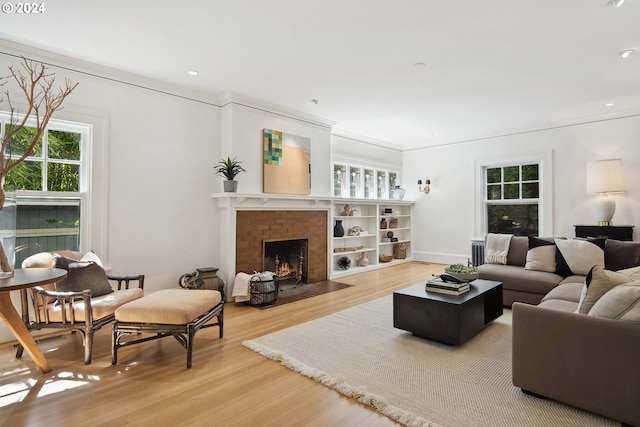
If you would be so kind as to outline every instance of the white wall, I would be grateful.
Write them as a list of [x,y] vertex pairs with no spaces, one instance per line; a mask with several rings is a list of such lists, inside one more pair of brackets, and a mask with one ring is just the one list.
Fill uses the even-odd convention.
[[[223,107],[222,133],[223,157],[238,158],[247,172],[238,175],[238,193],[257,194],[262,194],[263,158],[262,133],[265,128],[308,138],[311,140],[311,196],[330,196],[331,169],[330,164],[331,151],[330,138],[330,127],[320,121],[314,122],[312,118],[304,120],[282,114],[274,110],[270,111],[265,107],[256,108],[246,105],[246,100],[239,104],[232,100]],[[222,178],[219,178],[215,188],[215,192],[222,192]]]
[[[349,137],[333,134],[331,137],[331,149],[332,161],[348,163],[353,163],[366,166],[398,170],[402,175],[402,162],[403,158],[401,150],[394,148],[388,148],[366,140],[365,138]],[[400,183],[406,186],[407,184],[402,182],[402,176],[400,176]]]
[[[523,153],[551,151],[553,159],[553,198],[551,235],[574,237],[574,225],[588,225],[597,223],[594,208],[595,196],[585,193],[586,162],[610,158],[622,158],[627,190],[626,194],[614,195],[617,207],[613,221],[615,225],[637,225],[640,217],[640,117],[636,116],[545,130],[405,152],[403,156],[405,179],[408,197],[417,200],[414,213],[414,256],[419,259],[436,262],[465,262],[470,255],[470,239],[484,236],[475,234],[474,225],[476,210],[474,198],[475,174],[474,165],[477,160],[514,156]],[[431,192],[427,195],[417,193],[417,179],[431,179]],[[637,241],[640,230],[635,228],[634,234]]]
[[[212,167],[221,155],[220,140],[220,108],[213,105],[82,73],[51,67],[60,81],[67,77],[80,84],[64,105],[64,110],[53,117],[70,120],[95,122],[93,156],[106,153],[107,159],[96,158],[108,171],[108,176],[94,169],[94,185],[105,189],[105,197],[94,201],[93,209],[96,216],[91,222],[92,246],[83,250],[95,249],[116,274],[146,274],[145,289],[149,291],[177,286],[179,276],[200,267],[216,266],[220,250],[216,243],[215,217],[217,209],[210,196],[218,182]],[[0,53],[0,69],[5,76],[8,65],[19,65],[19,59]],[[12,340],[14,336],[0,323],[0,342]],[[105,221],[101,224],[98,218],[102,209],[105,213]],[[12,296],[15,305],[19,307],[17,292]]]

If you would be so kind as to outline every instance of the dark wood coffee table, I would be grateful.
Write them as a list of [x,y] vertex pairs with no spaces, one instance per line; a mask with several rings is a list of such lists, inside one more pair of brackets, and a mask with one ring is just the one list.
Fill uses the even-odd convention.
[[425,283],[417,284],[411,287],[397,291],[393,293],[393,327],[412,332],[414,335],[450,345],[458,345],[464,343],[478,333],[491,322],[502,315],[503,311],[502,300],[502,283],[498,282],[478,279],[470,283],[471,287],[470,291],[460,296],[455,296],[425,291]]

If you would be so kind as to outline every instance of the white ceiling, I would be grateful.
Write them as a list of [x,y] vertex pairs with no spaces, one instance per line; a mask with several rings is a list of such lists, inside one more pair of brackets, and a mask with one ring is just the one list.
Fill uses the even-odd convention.
[[[621,8],[608,7],[607,0],[449,0],[185,0],[58,0],[44,3],[47,11],[38,15],[0,14],[0,38],[210,94],[229,92],[333,121],[338,132],[359,135],[410,149],[640,113],[640,52],[624,60],[617,55],[622,49],[640,49],[640,0],[627,0]],[[193,68],[201,73],[195,78],[186,73]]]

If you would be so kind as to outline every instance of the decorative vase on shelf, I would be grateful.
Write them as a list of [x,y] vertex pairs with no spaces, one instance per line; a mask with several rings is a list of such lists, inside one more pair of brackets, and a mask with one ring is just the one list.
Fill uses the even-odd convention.
[[391,189],[390,192],[390,198],[394,200],[402,200],[405,194],[405,189],[404,189],[399,186],[395,186],[395,188]]
[[388,226],[387,222],[385,218],[383,218],[380,223],[380,229],[387,229],[388,227]]
[[336,223],[334,227],[333,233],[334,237],[343,237],[345,233],[345,231],[342,225],[342,220],[336,220]]
[[363,252],[363,253],[360,254],[357,261],[358,266],[360,266],[364,267],[369,265],[369,260],[367,254]]

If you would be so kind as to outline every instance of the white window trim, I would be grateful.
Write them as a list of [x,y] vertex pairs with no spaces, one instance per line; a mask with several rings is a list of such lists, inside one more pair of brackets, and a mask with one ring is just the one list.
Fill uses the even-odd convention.
[[[98,254],[105,265],[109,265],[108,252],[108,222],[107,218],[108,206],[108,156],[109,150],[108,139],[108,117],[106,113],[98,112],[77,111],[67,107],[63,110],[56,112],[55,117],[50,120],[48,127],[56,129],[65,129],[80,126],[86,129],[87,137],[81,150],[82,167],[86,168],[85,172],[80,174],[81,219],[80,224],[80,252],[86,252],[92,250]],[[16,196],[20,197],[22,193],[28,193],[33,196],[42,195],[46,196],[46,192],[23,192],[19,191]]]
[[484,172],[485,168],[527,164],[535,163],[539,163],[540,193],[538,200],[539,216],[539,236],[553,236],[553,214],[552,210],[553,190],[553,155],[552,150],[542,152],[528,153],[510,156],[485,159],[479,159],[475,161],[474,206],[475,206],[474,219],[474,239],[483,239],[487,232],[486,224],[485,193],[485,179]]

